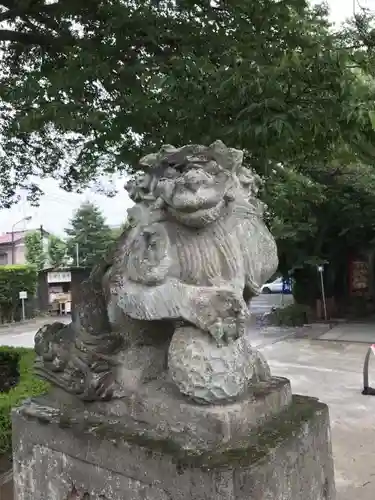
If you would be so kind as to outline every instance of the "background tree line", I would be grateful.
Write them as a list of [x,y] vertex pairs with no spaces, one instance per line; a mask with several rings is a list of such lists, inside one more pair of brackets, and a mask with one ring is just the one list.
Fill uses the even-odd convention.
[[26,252],[26,258],[29,264],[35,265],[39,271],[48,265],[57,268],[71,265],[76,266],[91,267],[103,257],[118,236],[121,232],[121,228],[117,229],[113,229],[107,225],[104,217],[99,208],[90,202],[85,202],[79,208],[73,216],[70,222],[70,226],[65,230],[66,238],[64,239],[52,234],[48,235],[48,244],[46,248],[43,237],[40,231],[34,231],[27,234],[25,238]]

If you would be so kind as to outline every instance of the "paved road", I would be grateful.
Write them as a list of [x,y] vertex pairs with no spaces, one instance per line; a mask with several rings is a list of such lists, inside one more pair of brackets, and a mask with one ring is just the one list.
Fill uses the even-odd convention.
[[[331,425],[337,494],[337,500],[374,500],[375,484],[375,475],[374,471],[375,461],[375,397],[363,396],[361,392],[362,388],[362,368],[368,345],[346,342],[331,342],[306,339],[290,339],[265,346],[262,350],[271,367],[272,373],[276,376],[283,376],[291,379],[293,392],[318,398],[329,406]],[[371,366],[372,383],[374,387],[375,367]]]
[[[0,327],[0,345],[10,345],[20,347],[34,347],[34,337],[36,332],[43,324],[55,321],[58,319],[60,321],[67,322],[71,321],[69,317],[64,317],[62,318],[45,318],[36,320],[31,323],[14,325],[7,327]],[[291,295],[285,295],[284,298],[279,294],[263,294],[253,299],[250,305],[250,310],[253,315],[261,315],[270,311],[273,306],[280,307],[284,302],[284,305],[291,303],[293,299]]]
[[280,307],[284,304],[285,306],[293,302],[293,296],[291,295],[271,294],[262,294],[253,299],[250,304],[250,312],[253,314],[260,314],[270,312],[271,308],[275,306],[276,307]]
[[30,347],[34,347],[34,336],[38,329],[45,324],[53,322],[57,320],[63,322],[69,322],[71,318],[67,317],[59,318],[49,318],[39,319],[29,323],[12,325],[7,327],[0,327],[0,346]]

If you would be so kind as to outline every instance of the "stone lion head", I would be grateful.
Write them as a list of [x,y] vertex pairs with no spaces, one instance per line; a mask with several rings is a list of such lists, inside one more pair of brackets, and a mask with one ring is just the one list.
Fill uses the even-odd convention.
[[190,145],[178,148],[169,145],[163,146],[158,153],[149,155],[141,159],[140,164],[144,170],[154,197],[163,201],[165,211],[179,222],[194,227],[201,227],[217,219],[229,202],[234,199],[233,191],[235,184],[235,176],[242,163],[243,155],[242,151],[226,147],[221,141],[217,141],[207,147],[199,145]]

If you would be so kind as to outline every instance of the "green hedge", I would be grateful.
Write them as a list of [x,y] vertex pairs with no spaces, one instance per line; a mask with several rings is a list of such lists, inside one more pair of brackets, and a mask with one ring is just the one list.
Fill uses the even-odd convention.
[[0,266],[0,305],[1,319],[3,322],[13,320],[20,306],[19,292],[26,291],[28,295],[28,298],[32,298],[36,291],[38,275],[36,267],[31,265],[9,265],[5,266]]
[[0,393],[0,455],[10,452],[12,447],[11,430],[11,410],[29,397],[39,395],[48,391],[48,384],[35,376],[33,367],[35,356],[33,349],[6,347],[0,347],[0,361],[16,357],[18,358],[18,369],[20,377],[17,385],[12,388],[7,392]]
[[278,308],[271,312],[268,318],[271,325],[278,326],[286,326],[291,327],[302,326],[312,321],[312,310],[307,306],[302,305],[298,304],[291,304],[282,308]]

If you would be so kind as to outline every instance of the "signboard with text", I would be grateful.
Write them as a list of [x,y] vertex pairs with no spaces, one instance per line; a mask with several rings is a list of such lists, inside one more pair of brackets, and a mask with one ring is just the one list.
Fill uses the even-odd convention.
[[47,275],[47,282],[50,283],[66,283],[71,282],[71,272],[69,271],[57,271],[55,272],[48,272]]
[[362,295],[367,293],[369,289],[369,265],[368,261],[358,259],[351,261],[350,272],[350,289],[352,295]]

